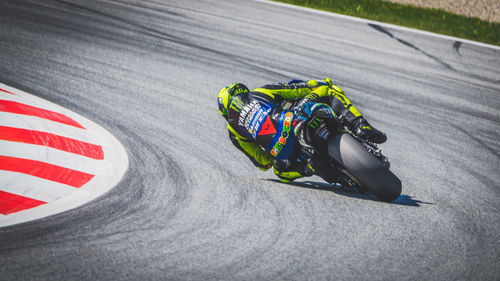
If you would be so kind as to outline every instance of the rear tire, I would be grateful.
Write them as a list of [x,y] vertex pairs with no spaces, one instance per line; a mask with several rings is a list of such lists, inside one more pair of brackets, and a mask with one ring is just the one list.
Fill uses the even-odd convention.
[[375,196],[381,200],[390,202],[396,200],[401,193],[401,181],[383,164],[374,156],[367,151],[361,144],[348,134],[336,134],[329,139],[328,146],[328,153],[333,158],[368,189],[375,194]]

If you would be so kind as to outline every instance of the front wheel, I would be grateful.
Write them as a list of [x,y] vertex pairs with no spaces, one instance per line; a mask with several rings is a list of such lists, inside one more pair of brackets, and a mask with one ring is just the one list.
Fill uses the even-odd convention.
[[348,134],[336,134],[329,139],[328,146],[328,154],[337,161],[345,170],[365,187],[375,194],[375,196],[381,200],[391,202],[398,198],[401,193],[401,182],[398,177],[394,174],[374,156],[367,151],[364,147]]

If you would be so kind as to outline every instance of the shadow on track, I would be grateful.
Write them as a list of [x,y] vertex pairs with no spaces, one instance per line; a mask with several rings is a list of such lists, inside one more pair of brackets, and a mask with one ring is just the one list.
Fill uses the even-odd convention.
[[391,202],[385,202],[378,199],[371,192],[365,193],[360,193],[352,189],[336,185],[320,182],[307,181],[299,182],[283,183],[277,179],[261,179],[263,180],[270,181],[286,185],[291,185],[303,188],[308,188],[313,189],[333,192],[340,195],[349,197],[354,198],[373,201],[390,204],[401,205],[415,207],[419,207],[423,204],[434,205],[430,202],[424,202],[413,198],[409,195],[401,194],[395,201]]

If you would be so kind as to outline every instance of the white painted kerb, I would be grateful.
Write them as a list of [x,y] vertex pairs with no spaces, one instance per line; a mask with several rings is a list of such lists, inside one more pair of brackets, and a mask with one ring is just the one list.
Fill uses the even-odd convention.
[[[102,195],[118,184],[128,168],[128,157],[125,148],[113,135],[97,124],[80,115],[55,104],[27,93],[0,83],[0,87],[11,92],[16,94],[17,96],[2,95],[1,98],[22,101],[23,103],[61,113],[71,118],[86,128],[93,143],[102,147],[104,154],[104,160],[85,159],[80,163],[75,164],[85,166],[92,170],[95,175],[91,180],[81,187],[56,200],[34,208],[6,215],[0,215],[0,227],[8,226],[38,219],[66,211],[82,205]],[[36,155],[36,148],[19,150],[19,152],[13,151],[12,147],[22,147],[23,144],[12,143],[10,147],[4,147],[4,152],[8,150],[7,156],[14,156],[39,160],[40,155]],[[56,162],[53,164],[58,164],[72,161],[71,157],[75,157],[68,153],[58,151],[51,154],[53,158],[44,162]],[[67,126],[69,131],[67,131],[68,135],[75,135],[71,132],[74,128]],[[51,127],[50,121],[42,121],[39,122],[47,122],[47,128]],[[0,122],[13,122],[4,118]],[[35,179],[32,182],[39,183],[44,181]],[[64,130],[64,126],[59,126],[58,130]],[[33,118],[20,115],[20,118]],[[53,159],[54,155],[62,159]],[[3,180],[7,180],[11,177],[6,176]],[[42,129],[44,128],[31,128],[33,130]],[[29,155],[31,150],[34,155]],[[15,182],[10,186],[16,186]],[[91,164],[98,162],[96,165]]]

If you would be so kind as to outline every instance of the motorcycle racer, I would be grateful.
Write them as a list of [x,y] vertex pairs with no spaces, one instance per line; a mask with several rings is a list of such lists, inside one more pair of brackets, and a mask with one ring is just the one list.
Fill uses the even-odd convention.
[[[218,98],[219,112],[228,122],[227,126],[230,140],[236,147],[250,159],[255,166],[264,171],[272,167],[275,173],[282,182],[289,182],[299,178],[312,175],[316,170],[321,168],[322,155],[317,155],[307,161],[296,155],[290,156],[291,159],[277,157],[282,148],[286,146],[287,139],[292,133],[290,127],[293,117],[293,112],[288,112],[280,119],[280,114],[288,102],[301,99],[296,108],[308,102],[322,102],[331,106],[336,115],[358,136],[375,143],[384,143],[387,138],[385,134],[372,127],[358,110],[352,104],[339,87],[332,83],[331,79],[327,78],[323,80],[311,80],[305,81],[293,80],[286,84],[268,84],[250,91],[243,83],[233,83],[219,90]],[[276,136],[276,129],[279,124],[283,124],[282,136]]]

